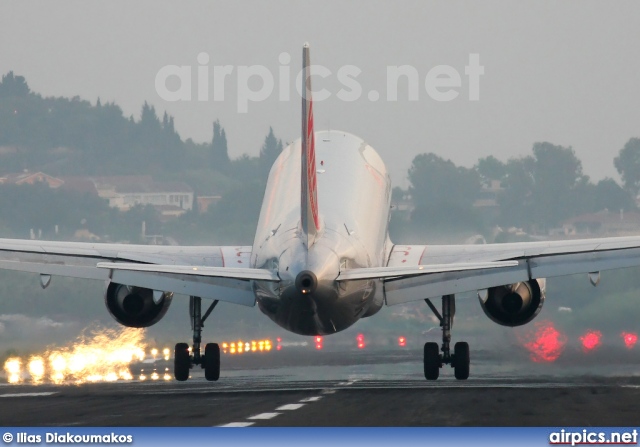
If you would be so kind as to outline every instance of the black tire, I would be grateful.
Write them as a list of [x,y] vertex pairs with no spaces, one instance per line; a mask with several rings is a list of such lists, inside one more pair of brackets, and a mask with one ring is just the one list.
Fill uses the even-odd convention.
[[175,345],[174,356],[174,376],[176,380],[181,381],[186,381],[189,377],[191,362],[188,344],[184,343],[179,343]]
[[205,376],[206,380],[211,381],[218,381],[220,374],[220,349],[218,343],[208,343],[205,347],[205,351],[204,355],[203,364],[205,372]]
[[427,380],[437,380],[439,376],[439,372],[441,365],[441,361],[439,351],[439,347],[437,343],[429,342],[424,344],[424,375]]
[[464,342],[457,342],[454,347],[454,374],[456,379],[460,380],[464,380],[468,379],[469,375],[470,367],[470,358],[469,347],[468,343]]

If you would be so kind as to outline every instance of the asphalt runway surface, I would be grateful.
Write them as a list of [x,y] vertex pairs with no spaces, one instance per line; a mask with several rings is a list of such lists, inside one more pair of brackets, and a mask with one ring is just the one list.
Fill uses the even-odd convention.
[[[479,352],[472,362],[472,375],[468,381],[455,381],[451,368],[443,367],[439,381],[429,382],[422,377],[421,351],[397,352],[292,352],[288,354],[234,358],[223,356],[223,370],[219,382],[205,382],[201,369],[194,369],[190,381],[138,381],[73,385],[18,385],[0,384],[0,425],[11,426],[356,426],[637,426],[640,409],[640,369],[636,363],[603,364],[596,357],[588,364],[572,364],[570,359],[563,364],[541,365],[517,358],[510,364]],[[167,364],[136,366],[163,371]]]

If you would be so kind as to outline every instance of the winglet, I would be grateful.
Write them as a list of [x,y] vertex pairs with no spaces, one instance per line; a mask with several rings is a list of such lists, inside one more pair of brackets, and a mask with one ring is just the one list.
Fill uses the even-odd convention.
[[313,105],[311,91],[309,43],[305,43],[303,47],[302,125],[301,155],[301,218],[302,230],[306,241],[307,249],[315,242],[315,238],[320,228],[317,197],[317,190],[313,109]]

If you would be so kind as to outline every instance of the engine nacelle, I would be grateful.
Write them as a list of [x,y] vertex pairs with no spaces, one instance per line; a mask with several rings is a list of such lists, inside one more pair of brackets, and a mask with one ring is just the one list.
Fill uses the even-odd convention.
[[542,308],[545,296],[546,282],[545,278],[541,278],[519,283],[490,288],[484,291],[478,293],[479,300],[484,313],[493,321],[501,325],[511,327],[523,325],[533,320],[538,314]]
[[159,321],[166,313],[169,307],[173,297],[173,292],[155,292],[150,289],[129,286],[111,282],[107,282],[105,297],[105,303],[109,312],[116,321],[124,326],[140,328],[151,326]]

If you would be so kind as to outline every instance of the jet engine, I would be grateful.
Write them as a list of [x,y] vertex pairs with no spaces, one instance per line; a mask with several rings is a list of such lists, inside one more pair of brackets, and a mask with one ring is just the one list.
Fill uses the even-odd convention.
[[484,313],[493,321],[501,325],[511,327],[523,325],[533,320],[538,314],[542,308],[545,296],[546,280],[542,278],[491,288],[482,291],[478,293],[479,300]]
[[151,326],[159,321],[166,313],[171,303],[173,296],[173,292],[160,292],[149,289],[129,286],[108,281],[105,294],[105,303],[109,312],[116,321],[125,326],[141,328]]

